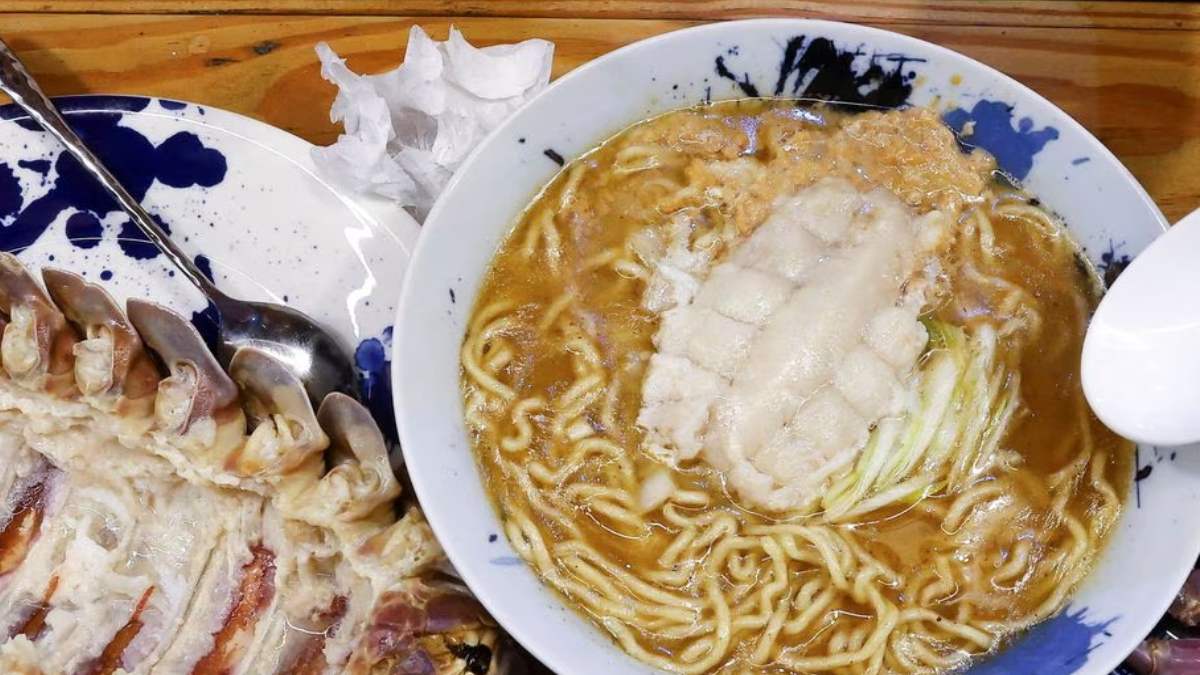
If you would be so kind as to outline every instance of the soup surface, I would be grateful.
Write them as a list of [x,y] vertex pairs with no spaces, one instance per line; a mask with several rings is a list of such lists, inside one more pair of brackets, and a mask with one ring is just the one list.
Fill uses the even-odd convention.
[[533,201],[497,254],[478,296],[462,352],[465,413],[487,484],[514,547],[544,579],[638,659],[673,672],[937,672],[953,670],[1062,608],[1071,589],[1086,574],[1119,513],[1130,483],[1132,446],[1105,429],[1088,411],[1079,386],[1078,362],[1085,326],[1098,298],[1099,280],[1059,221],[998,175],[990,155],[963,152],[935,113],[921,109],[855,113],[758,98],[675,111],[633,126],[566,167]]

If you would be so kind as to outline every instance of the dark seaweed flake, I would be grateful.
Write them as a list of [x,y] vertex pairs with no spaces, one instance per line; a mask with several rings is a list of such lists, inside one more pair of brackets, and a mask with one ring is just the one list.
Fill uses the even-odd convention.
[[471,645],[465,644],[447,643],[447,649],[456,657],[464,661],[464,670],[475,675],[483,675],[488,672],[492,659],[492,650],[484,644]]

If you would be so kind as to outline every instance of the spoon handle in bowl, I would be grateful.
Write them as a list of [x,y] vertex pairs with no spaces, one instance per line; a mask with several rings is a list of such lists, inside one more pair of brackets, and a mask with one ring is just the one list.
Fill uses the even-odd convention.
[[200,271],[188,256],[178,249],[158,224],[91,151],[73,130],[41,89],[20,60],[4,42],[0,39],[0,90],[7,94],[45,130],[57,138],[64,147],[113,198],[143,232],[201,292],[215,301],[225,297]]

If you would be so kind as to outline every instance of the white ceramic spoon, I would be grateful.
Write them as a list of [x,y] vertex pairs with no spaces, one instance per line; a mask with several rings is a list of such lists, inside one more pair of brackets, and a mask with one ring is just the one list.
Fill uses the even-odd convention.
[[1111,429],[1132,440],[1152,445],[1175,446],[1200,441],[1200,209],[1183,218],[1136,257],[1107,292],[1089,325],[1082,352],[1082,384],[1085,396],[1098,417]]

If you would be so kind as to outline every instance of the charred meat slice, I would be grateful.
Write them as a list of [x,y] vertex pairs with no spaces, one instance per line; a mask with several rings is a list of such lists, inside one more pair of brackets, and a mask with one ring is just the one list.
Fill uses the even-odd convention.
[[129,645],[137,636],[143,626],[141,618],[149,600],[155,589],[151,586],[143,594],[135,608],[130,619],[116,634],[104,649],[100,656],[91,664],[83,669],[81,675],[110,675],[122,666],[122,657]]
[[39,471],[22,484],[18,485],[11,516],[0,531],[0,576],[11,572],[23,562],[40,529],[45,508],[47,491],[51,470],[47,462],[45,470]]
[[51,607],[51,601],[58,587],[58,576],[52,576],[47,586],[41,601],[36,605],[32,607],[28,616],[11,631],[8,637],[14,637],[21,634],[31,640],[37,641],[45,627],[45,621]]
[[233,604],[222,628],[215,634],[213,648],[196,665],[192,671],[193,675],[223,675],[239,663],[249,647],[254,635],[259,619],[270,605],[274,595],[275,554],[259,545],[252,548],[252,559],[243,569],[243,575]]

